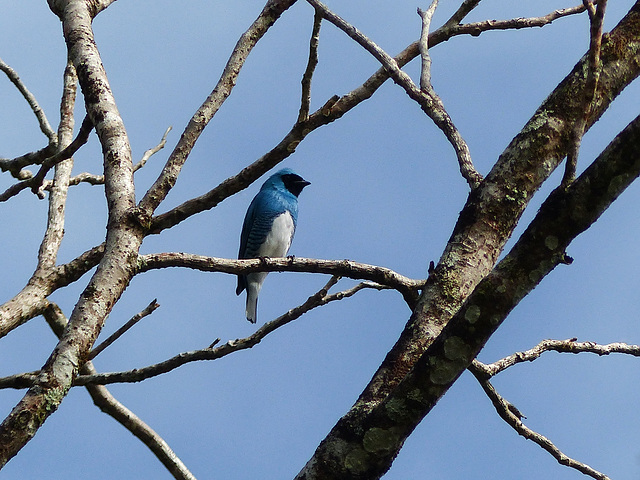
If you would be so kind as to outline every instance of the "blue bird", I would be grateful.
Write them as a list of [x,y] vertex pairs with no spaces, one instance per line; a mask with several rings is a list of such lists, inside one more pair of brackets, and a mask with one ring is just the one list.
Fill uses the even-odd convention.
[[[298,210],[298,196],[306,185],[311,184],[290,169],[286,168],[277,172],[267,179],[251,203],[245,216],[240,241],[238,259],[273,257],[283,257],[287,255],[293,238],[297,222]],[[241,294],[243,290],[247,289],[246,310],[246,317],[251,323],[255,323],[257,319],[257,301],[260,290],[268,272],[257,272],[244,275],[238,275],[237,295]]]

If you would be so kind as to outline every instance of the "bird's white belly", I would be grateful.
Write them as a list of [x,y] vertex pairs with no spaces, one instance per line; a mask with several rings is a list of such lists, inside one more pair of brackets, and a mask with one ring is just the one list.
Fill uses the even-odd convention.
[[291,244],[294,231],[294,225],[292,217],[289,212],[285,212],[274,219],[271,229],[258,251],[258,257],[285,257]]

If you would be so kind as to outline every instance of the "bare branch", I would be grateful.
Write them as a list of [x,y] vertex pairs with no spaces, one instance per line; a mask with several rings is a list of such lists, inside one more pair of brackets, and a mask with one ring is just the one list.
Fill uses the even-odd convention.
[[165,147],[168,134],[173,129],[170,125],[164,133],[160,142],[156,146],[149,149],[145,151],[140,161],[134,165],[134,172],[138,170],[144,166],[150,157],[158,152]]
[[480,362],[474,361],[469,369],[476,378],[493,404],[499,416],[519,434],[525,438],[533,441],[549,453],[561,464],[575,469],[580,472],[597,480],[610,480],[609,477],[585,464],[570,458],[557,448],[549,439],[527,427],[521,420],[521,415],[515,407],[501,396],[498,393],[490,382]]
[[600,72],[600,53],[602,41],[602,30],[607,0],[597,0],[597,7],[594,6],[593,0],[583,0],[583,5],[587,9],[590,23],[590,43],[588,55],[587,71],[583,94],[582,114],[578,115],[571,133],[571,140],[572,144],[568,152],[562,184],[565,188],[575,179],[578,157],[582,138],[585,132],[585,128],[592,108],[592,104],[597,90]]
[[419,42],[419,49],[422,61],[420,84],[420,88],[425,92],[434,93],[431,81],[431,58],[429,54],[428,45],[430,26],[433,15],[434,14],[438,4],[438,0],[432,0],[430,7],[425,11],[419,8],[417,10],[418,14],[420,15],[422,22],[421,36]]
[[105,349],[113,343],[131,328],[137,324],[141,319],[152,314],[160,305],[157,303],[157,299],[153,299],[145,309],[135,315],[114,333],[97,346],[91,350],[88,356],[88,360],[92,360]]
[[56,133],[52,128],[48,120],[44,111],[40,106],[35,97],[27,88],[22,81],[17,73],[0,58],[0,68],[6,75],[9,79],[16,87],[25,99],[35,115],[38,121],[41,131],[49,139],[49,145],[55,145],[57,142],[57,137]]
[[184,253],[161,253],[140,255],[138,261],[139,274],[149,270],[170,267],[182,267],[191,268],[203,271],[243,274],[260,271],[283,271],[330,274],[355,279],[364,279],[388,286],[397,290],[402,294],[409,305],[414,305],[417,298],[417,290],[423,288],[426,281],[411,279],[387,268],[345,260],[334,261],[296,257],[246,259],[240,260],[209,257]]
[[531,349],[524,351],[515,353],[490,364],[483,365],[483,372],[490,377],[494,376],[512,366],[525,362],[531,362],[537,359],[545,352],[553,351],[561,353],[593,353],[602,356],[617,353],[631,355],[636,357],[640,357],[640,346],[617,342],[603,345],[592,342],[578,342],[574,339],[566,340],[544,340]]
[[[128,430],[150,449],[173,476],[177,480],[195,480],[195,478],[181,460],[173,451],[160,435],[114,397],[105,386],[98,385],[87,385],[86,387],[95,405],[103,412],[112,417]],[[63,313],[56,304],[51,304],[44,312],[45,319],[59,339],[62,335],[67,322]],[[83,365],[81,373],[87,375],[94,375],[98,373],[90,360]]]
[[319,37],[322,19],[322,13],[315,9],[313,27],[309,45],[309,56],[307,66],[302,78],[301,83],[302,87],[301,104],[298,117],[298,123],[308,120],[309,116],[310,103],[311,99],[311,84],[313,75],[318,62],[318,49]]
[[328,290],[339,281],[340,277],[334,275],[320,290],[308,298],[303,304],[290,310],[276,319],[266,323],[250,336],[240,339],[229,341],[218,347],[212,348],[218,343],[219,338],[210,346],[204,349],[181,353],[165,361],[145,367],[123,372],[105,373],[87,376],[78,376],[74,385],[122,383],[137,382],[169,372],[181,366],[194,361],[216,360],[235,352],[251,348],[259,343],[269,334],[281,327],[299,318],[304,314],[313,309],[331,302],[347,298],[364,289],[372,288],[380,290],[388,287],[369,282],[363,282],[347,290],[328,295]]
[[432,91],[424,91],[417,87],[411,79],[409,75],[402,71],[396,60],[352,25],[334,13],[325,5],[318,0],[306,0],[315,8],[321,11],[324,18],[346,33],[350,37],[376,58],[388,72],[392,79],[405,90],[408,95],[421,106],[422,110],[428,115],[445,135],[455,150],[461,174],[465,179],[472,189],[477,188],[482,180],[482,176],[474,168],[468,146],[462,137],[445,109],[441,99]]
[[[46,175],[52,167],[72,157],[80,147],[86,143],[93,126],[87,115],[83,122],[77,137],[62,150],[41,160],[42,166],[36,175],[17,184],[12,186],[0,195],[0,202],[8,200],[19,193],[24,189],[29,188],[42,199],[45,196],[41,193],[44,188]],[[46,185],[50,191],[52,183],[48,181]]]

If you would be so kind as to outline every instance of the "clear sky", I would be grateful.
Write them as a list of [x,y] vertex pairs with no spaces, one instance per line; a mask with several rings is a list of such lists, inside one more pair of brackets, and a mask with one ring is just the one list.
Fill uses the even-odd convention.
[[[110,385],[111,392],[162,435],[198,479],[293,479],[340,416],[349,409],[400,333],[410,313],[397,292],[365,292],[314,311],[268,337],[255,348],[212,362],[193,363],[140,384]],[[386,266],[412,278],[425,278],[428,264],[440,256],[468,192],[449,144],[423,113],[396,85],[389,83],[341,120],[312,133],[284,163],[313,183],[301,193],[298,229],[290,253],[295,256],[352,260]],[[138,197],[151,185],[191,115],[212,90],[238,37],[259,13],[263,2],[173,1],[138,2],[119,0],[93,22],[97,41],[136,159],[158,142],[167,126],[173,126],[166,148],[136,174]],[[433,49],[433,84],[470,147],[476,167],[484,174],[542,101],[577,62],[588,46],[588,19],[585,15],[563,19],[543,28],[453,38]],[[640,189],[636,183],[567,251],[575,260],[571,266],[560,266],[517,307],[479,356],[489,363],[547,338],[640,344],[638,253]],[[621,356],[563,355],[548,353],[532,364],[516,366],[495,379],[497,390],[527,416],[526,424],[552,439],[563,452],[619,480],[640,478],[638,360]],[[250,56],[229,99],[204,132],[161,211],[207,191],[272,148],[296,121],[314,9],[302,0],[284,14]],[[474,378],[466,372],[410,437],[385,479],[578,479],[584,476],[559,464],[536,445],[520,437],[499,418]],[[234,276],[175,269],[137,276],[106,322],[103,339],[156,297],[162,306],[94,360],[99,371],[116,371],[149,365],[185,351],[252,334],[256,327],[244,319],[244,296],[236,297]],[[167,479],[171,477],[144,445],[93,405],[85,390],[76,387],[33,439],[0,473],[2,480],[78,478]],[[38,99],[55,126],[66,54],[59,21],[41,0],[0,1],[0,58],[13,67]],[[245,210],[263,179],[217,207],[145,241],[142,252],[180,251],[234,259]],[[1,205],[0,303],[21,290],[33,270],[46,219],[46,203],[26,192]],[[312,108],[318,108],[333,94],[342,95],[361,84],[380,65],[341,32],[325,22],[321,31],[320,61],[313,84]],[[414,1],[329,1],[334,10],[393,55],[419,37],[420,22]],[[102,189],[83,185],[70,189],[66,233],[58,261],[65,262],[104,240],[106,208]],[[17,90],[3,76],[0,81],[0,157],[13,157],[45,146],[45,139]],[[37,318],[0,340],[0,376],[39,369],[57,342],[42,319]],[[327,282],[327,276],[285,273],[269,275],[260,296],[258,326],[302,302]],[[638,112],[639,82],[627,88],[584,139],[579,168],[584,168]],[[468,20],[539,16],[573,4],[563,0],[527,2],[485,0]],[[96,136],[77,154],[74,171],[99,173],[102,159]],[[89,276],[52,296],[68,316]],[[530,205],[516,233],[522,231],[547,193],[561,181],[557,171]],[[608,2],[606,29],[611,29],[635,2]],[[0,390],[0,417],[4,418],[24,392]],[[443,2],[434,17],[434,28],[446,20],[460,2]],[[14,182],[6,173],[0,177],[0,192]],[[417,81],[419,64],[413,61],[406,69]],[[354,282],[342,281],[337,288],[348,288]]]

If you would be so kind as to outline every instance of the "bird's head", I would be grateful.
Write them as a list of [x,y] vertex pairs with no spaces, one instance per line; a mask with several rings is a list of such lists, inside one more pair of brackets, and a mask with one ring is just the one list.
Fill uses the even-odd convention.
[[303,188],[311,184],[289,168],[285,168],[280,170],[267,179],[261,189],[269,188],[284,189],[288,191],[296,197],[299,195]]

